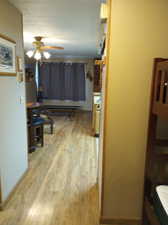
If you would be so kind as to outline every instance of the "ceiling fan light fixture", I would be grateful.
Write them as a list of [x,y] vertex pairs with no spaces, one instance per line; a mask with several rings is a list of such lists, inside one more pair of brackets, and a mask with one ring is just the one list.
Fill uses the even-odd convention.
[[37,50],[34,56],[34,57],[36,60],[40,60],[41,58],[42,57],[40,52],[38,51]]
[[49,52],[43,52],[44,57],[47,59],[49,59],[51,55],[50,54]]
[[33,56],[34,52],[35,51],[30,50],[25,54],[30,58]]
[[42,40],[44,38],[41,36],[37,36],[33,38],[36,40],[32,43],[34,48],[34,50],[30,50],[26,52],[26,55],[30,58],[32,57],[37,60],[41,60],[42,57],[46,58],[44,59],[49,59],[51,56],[52,55],[48,52],[44,50],[50,49],[55,50],[61,50],[65,49],[63,47],[55,46],[46,46]]

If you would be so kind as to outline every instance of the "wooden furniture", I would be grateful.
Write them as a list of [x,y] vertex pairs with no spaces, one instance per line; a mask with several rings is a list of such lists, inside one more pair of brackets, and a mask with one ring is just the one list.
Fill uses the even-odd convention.
[[46,125],[50,125],[50,133],[53,134],[53,130],[54,122],[52,118],[50,117],[49,112],[45,106],[37,102],[35,103],[27,103],[27,108],[30,113],[32,113],[32,111],[38,115],[40,118],[40,116],[45,120],[44,123]]
[[[29,148],[29,152],[31,152],[35,150],[37,144],[41,144],[42,147],[44,143],[44,137],[43,139],[44,134],[43,127],[45,125],[50,125],[50,133],[53,134],[53,129],[54,123],[53,119],[49,116],[49,112],[42,104],[38,103],[29,103],[27,104],[28,118],[28,132]],[[37,119],[36,121],[34,120]]]
[[45,110],[49,111],[48,112],[48,115],[53,114],[56,112],[56,113],[60,112],[61,113],[67,113],[69,117],[70,117],[74,116],[76,112],[80,109],[80,106],[70,106],[66,105],[68,106],[62,105],[43,105],[42,109]]
[[29,153],[30,153],[36,150],[37,144],[41,144],[41,148],[43,146],[44,142],[44,131],[43,133],[44,120],[40,118],[36,118],[35,119],[33,110],[40,108],[40,104],[38,103],[28,103],[27,105],[27,109],[28,127],[28,145]]
[[93,87],[93,91],[96,92],[101,92],[101,85],[102,87],[101,82],[101,65],[96,63],[94,66],[94,74]]
[[42,120],[41,122],[31,124],[28,124],[28,133],[29,153],[34,152],[38,144],[40,144],[42,148],[44,144],[44,133],[43,128],[44,124]]
[[36,109],[41,107],[41,104],[37,102],[30,102],[26,104],[27,109],[29,110]]
[[44,107],[41,105],[40,108],[36,109],[35,110],[34,112],[40,117],[44,119],[44,125],[50,125],[50,134],[53,134],[53,130],[54,122],[50,115],[49,114],[49,110],[48,110]]
[[156,58],[154,62],[153,77],[151,92],[151,100],[149,118],[148,135],[146,157],[145,179],[144,186],[144,191],[143,214],[143,225],[149,224],[152,225],[161,225],[163,224],[159,217],[157,213],[157,207],[155,204],[156,187],[159,185],[168,185],[168,139],[159,139],[157,135],[158,122],[160,119],[168,121],[168,59]]

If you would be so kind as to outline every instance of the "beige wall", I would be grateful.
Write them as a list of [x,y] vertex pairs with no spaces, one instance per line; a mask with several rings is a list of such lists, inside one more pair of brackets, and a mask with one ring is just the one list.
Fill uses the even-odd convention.
[[[25,86],[24,82],[18,83],[15,77],[0,76],[0,179],[2,195],[2,201],[5,201],[27,168],[27,135],[25,103]],[[22,61],[24,61],[23,46],[22,17],[21,13],[6,0],[0,0],[0,34],[3,34],[16,41],[16,55],[22,57]],[[22,96],[22,102],[19,101]]]
[[148,116],[150,92],[153,62],[154,57],[168,57],[168,0],[126,0],[112,0],[112,5],[111,32],[109,66],[107,95],[105,128],[106,132],[104,149],[105,153],[104,183],[103,206],[103,211],[102,215],[104,218],[137,219],[141,218],[144,165]]

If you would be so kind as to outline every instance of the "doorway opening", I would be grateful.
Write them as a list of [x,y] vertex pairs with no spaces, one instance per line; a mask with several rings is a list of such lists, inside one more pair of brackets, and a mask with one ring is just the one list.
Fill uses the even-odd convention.
[[[106,17],[100,17],[101,6],[102,4],[104,14],[105,1],[100,2],[96,0],[92,1],[80,1],[74,0],[67,11],[67,0],[59,1],[51,0],[47,2],[35,1],[22,2],[18,0],[10,0],[10,4],[14,5],[23,15],[24,52],[25,62],[25,71],[19,67],[22,63],[22,57],[18,58],[18,84],[26,89],[26,99],[25,101],[27,120],[26,126],[28,138],[27,145],[28,155],[28,167],[24,176],[17,180],[17,186],[13,188],[11,198],[4,205],[4,209],[0,214],[0,225],[7,224],[23,225],[30,224],[61,224],[79,224],[90,225],[99,223],[99,189],[98,184],[100,152],[100,144],[102,113],[102,101],[103,83],[105,72],[106,43],[107,23]],[[24,97],[20,97],[21,103]]]

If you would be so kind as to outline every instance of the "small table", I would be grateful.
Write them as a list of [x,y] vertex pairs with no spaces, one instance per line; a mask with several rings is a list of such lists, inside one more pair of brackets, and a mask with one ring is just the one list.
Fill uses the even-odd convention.
[[37,102],[30,102],[26,104],[27,109],[32,109],[41,107],[41,104]]
[[59,112],[68,113],[68,116],[71,117],[75,115],[75,111],[76,113],[80,108],[80,106],[76,106],[60,105],[45,105],[41,106],[45,109],[45,108],[50,111],[53,112]]
[[37,102],[30,102],[26,104],[27,110],[27,115],[30,122],[31,124],[32,120],[31,122],[32,116],[32,112],[33,110],[41,107],[41,104]]

